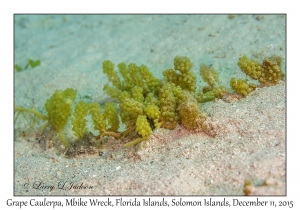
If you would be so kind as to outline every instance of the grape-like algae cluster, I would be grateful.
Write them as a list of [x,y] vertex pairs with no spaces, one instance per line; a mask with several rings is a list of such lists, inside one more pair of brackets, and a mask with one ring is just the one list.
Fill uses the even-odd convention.
[[[259,82],[261,87],[274,85],[279,83],[280,81],[284,79],[284,74],[281,69],[282,59],[278,56],[273,56],[268,58],[264,60],[261,64],[257,61],[249,59],[245,56],[244,56],[239,59],[238,65],[245,74],[255,80]],[[232,78],[230,84],[233,90],[234,90],[239,94],[246,96],[258,86],[252,83],[248,84],[247,80]]]
[[[66,138],[63,133],[69,118],[71,118],[72,130],[77,139],[76,142],[80,141],[86,137],[89,132],[86,126],[87,122],[86,117],[90,115],[95,128],[99,133],[96,138],[100,141],[106,136],[111,136],[117,139],[126,137],[128,135],[137,135],[135,139],[129,142],[124,142],[124,146],[133,146],[143,141],[148,140],[153,130],[161,128],[172,129],[179,125],[190,130],[199,130],[213,136],[212,130],[216,128],[208,122],[206,114],[201,110],[201,104],[218,98],[222,98],[228,92],[224,87],[219,85],[219,79],[217,71],[212,67],[205,64],[200,65],[200,76],[208,84],[201,89],[197,91],[196,77],[191,71],[193,65],[188,57],[175,56],[174,61],[174,69],[168,69],[163,72],[163,79],[159,79],[153,76],[150,70],[144,65],[139,66],[134,63],[127,64],[121,63],[117,65],[118,71],[110,60],[104,60],[102,67],[110,82],[111,83],[104,86],[104,90],[116,103],[110,102],[101,107],[99,103],[95,102],[88,103],[82,100],[74,104],[78,90],[71,88],[64,90],[56,90],[52,96],[45,102],[45,108],[47,115],[42,114],[33,108],[27,108],[15,106],[16,119],[20,113],[28,113],[34,116],[35,120],[44,120],[48,122],[43,127],[52,126],[58,134],[63,144],[67,148],[76,144]],[[245,74],[254,80],[258,80],[262,87],[278,84],[284,77],[281,67],[281,59],[277,56],[273,56],[264,60],[261,64],[244,56],[239,59],[238,65]],[[245,97],[258,86],[254,84],[249,84],[247,79],[240,79],[232,78],[230,85],[235,92]],[[119,132],[120,120],[126,127],[125,131]]]

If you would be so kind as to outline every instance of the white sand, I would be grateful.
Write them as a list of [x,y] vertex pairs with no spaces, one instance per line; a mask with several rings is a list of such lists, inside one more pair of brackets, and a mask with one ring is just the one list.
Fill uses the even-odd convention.
[[[15,195],[174,195],[242,195],[244,181],[249,178],[256,185],[261,185],[266,179],[275,181],[277,186],[257,187],[253,194],[285,194],[286,173],[285,134],[285,83],[257,90],[244,99],[230,103],[220,100],[208,103],[203,108],[218,126],[218,134],[214,139],[204,134],[187,131],[179,127],[172,131],[161,129],[153,134],[144,147],[137,152],[132,149],[125,149],[111,138],[105,146],[103,157],[97,154],[70,158],[65,158],[55,146],[45,150],[45,143],[49,144],[55,135],[48,132],[43,135],[32,133],[25,137],[19,136],[19,129],[25,128],[25,121],[17,122],[15,140]],[[102,61],[108,59],[116,64],[121,62],[143,64],[147,65],[154,75],[161,78],[162,71],[173,67],[173,58],[177,55],[188,56],[194,64],[193,71],[197,76],[198,87],[206,85],[200,81],[199,68],[201,63],[212,64],[219,73],[221,84],[229,88],[230,77],[246,78],[237,65],[238,58],[244,54],[259,59],[276,54],[285,58],[285,15],[268,15],[260,16],[244,15],[229,19],[227,15],[174,15],[170,16],[158,15],[151,16],[141,15],[129,16],[125,15],[83,16],[25,16],[15,17],[15,63],[24,66],[28,58],[41,60],[41,66],[15,74],[15,104],[28,107],[33,106],[44,113],[44,103],[56,89],[77,88],[80,98],[87,96],[93,101],[104,103],[108,98],[101,89],[107,82],[106,76],[102,73]],[[93,186],[91,190],[33,189],[33,185],[35,181],[54,186],[61,181],[75,182]],[[28,187],[24,188],[24,183],[29,183]],[[41,139],[40,144],[36,138]]]

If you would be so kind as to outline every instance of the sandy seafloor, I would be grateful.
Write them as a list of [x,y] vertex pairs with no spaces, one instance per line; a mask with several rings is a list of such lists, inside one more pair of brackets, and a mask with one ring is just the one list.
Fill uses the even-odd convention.
[[[238,100],[226,101],[219,99],[204,105],[203,109],[218,127],[217,136],[213,138],[203,133],[188,131],[178,126],[175,130],[160,129],[153,133],[149,141],[138,152],[133,148],[124,148],[118,140],[109,139],[101,154],[86,155],[70,158],[64,156],[61,149],[57,147],[59,140],[51,130],[41,135],[36,128],[26,136],[20,134],[27,127],[25,119],[19,118],[15,126],[14,155],[14,195],[243,195],[243,185],[247,178],[256,186],[252,194],[261,195],[286,195],[286,132],[285,127],[286,102],[285,81],[275,86],[258,89],[245,98]],[[282,15],[235,15],[232,19],[227,15],[15,15],[15,63],[24,67],[28,59],[41,60],[41,66],[14,74],[14,101],[16,105],[35,108],[45,114],[44,103],[56,89],[74,88],[78,90],[78,99],[103,103],[110,98],[101,90],[108,81],[102,70],[102,61],[108,59],[117,64],[121,62],[147,65],[156,77],[162,78],[162,71],[173,67],[173,60],[176,55],[188,56],[194,64],[192,71],[197,75],[197,84],[199,89],[205,85],[199,74],[199,67],[202,62],[213,66],[219,73],[220,83],[230,90],[229,82],[231,77],[246,78],[237,65],[238,59],[243,55],[260,60],[272,55],[277,55],[283,57],[283,68],[285,72],[285,26],[286,17]],[[59,189],[56,184],[65,182],[92,186],[92,189]],[[70,139],[74,138],[69,126],[64,133]],[[269,186],[261,186],[266,181]],[[51,191],[48,186],[56,186]]]

